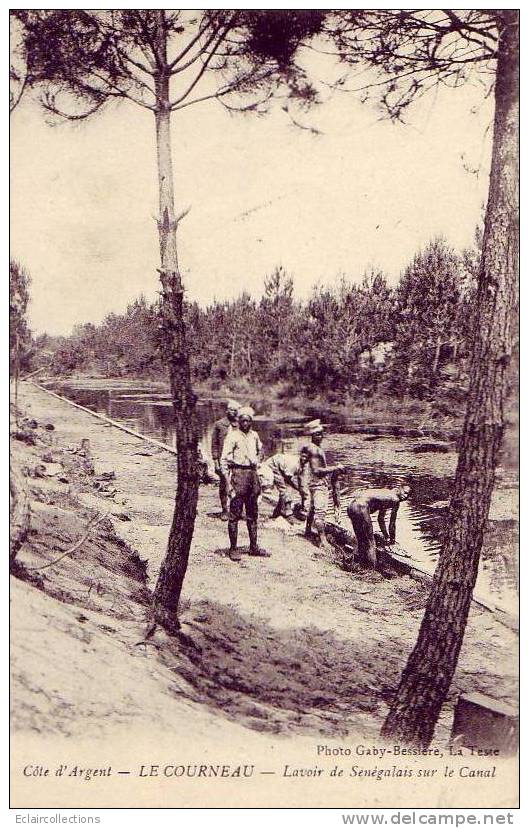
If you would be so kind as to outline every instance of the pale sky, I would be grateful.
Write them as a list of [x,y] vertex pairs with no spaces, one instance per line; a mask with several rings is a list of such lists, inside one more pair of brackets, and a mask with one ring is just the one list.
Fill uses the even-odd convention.
[[[304,119],[322,131],[320,137],[293,127],[279,105],[265,117],[229,115],[215,100],[177,112],[172,125],[177,209],[192,205],[180,231],[180,261],[189,297],[205,305],[214,298],[235,297],[243,288],[258,297],[265,275],[280,263],[293,275],[297,296],[307,296],[315,282],[333,282],[341,272],[358,281],[369,265],[382,267],[394,283],[413,254],[433,236],[444,234],[457,249],[471,244],[488,186],[493,100],[484,100],[483,87],[468,84],[459,90],[440,89],[410,112],[408,127],[379,120],[375,109],[349,94],[338,94]],[[157,201],[153,114],[126,103],[111,106],[93,120],[50,127],[33,101],[26,98],[11,117],[11,253],[30,271],[33,282],[29,321],[35,332],[68,333],[75,322],[99,322],[111,311],[120,312],[142,291],[151,300],[157,291],[158,241],[155,221]]]

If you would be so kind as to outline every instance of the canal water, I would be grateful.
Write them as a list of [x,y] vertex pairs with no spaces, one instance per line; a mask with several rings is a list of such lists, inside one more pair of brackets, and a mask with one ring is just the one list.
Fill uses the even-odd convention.
[[[357,488],[369,486],[389,486],[405,481],[412,486],[411,498],[400,506],[396,540],[415,560],[431,567],[435,565],[439,553],[457,459],[455,451],[441,452],[418,452],[425,438],[364,433],[355,424],[354,431],[338,420],[326,422],[324,447],[329,462],[346,464],[348,468],[341,481],[343,526],[349,525],[345,511],[351,492]],[[175,443],[174,417],[169,395],[147,387],[94,389],[62,384],[53,389],[74,401],[174,447]],[[512,613],[517,607],[516,520],[502,516],[486,536],[476,591]],[[315,416],[312,410],[310,417],[293,420],[279,420],[257,415],[253,425],[259,433],[267,456],[282,450],[284,439],[294,440],[297,446],[307,441],[302,427],[304,421]],[[217,400],[203,399],[198,401],[197,414],[200,447],[205,457],[210,458],[211,437],[214,421],[224,415],[225,405]]]

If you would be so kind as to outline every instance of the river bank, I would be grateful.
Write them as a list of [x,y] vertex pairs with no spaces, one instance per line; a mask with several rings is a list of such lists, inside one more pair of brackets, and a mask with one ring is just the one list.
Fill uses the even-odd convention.
[[[226,527],[219,519],[216,486],[202,486],[191,559],[183,594],[181,621],[193,644],[184,649],[158,631],[145,657],[165,677],[156,695],[175,694],[198,711],[256,730],[275,733],[312,732],[331,736],[368,733],[374,739],[387,710],[387,705],[416,636],[427,594],[427,585],[408,576],[387,581],[377,573],[341,571],[332,560],[321,559],[300,535],[270,519],[272,504],[263,504],[260,539],[273,555],[268,561],[245,558],[237,566],[226,557]],[[99,643],[118,649],[124,664],[141,638],[146,604],[163,555],[173,506],[175,463],[173,456],[122,433],[25,383],[18,398],[26,415],[40,423],[52,423],[54,431],[37,428],[35,447],[13,439],[14,456],[30,474],[50,453],[61,474],[28,477],[32,497],[33,531],[18,557],[22,567],[43,566],[37,584],[15,578],[14,607],[30,602],[38,615],[62,617],[63,637],[92,642],[90,660],[100,658]],[[516,697],[516,636],[486,611],[473,606],[464,646],[439,733],[446,735],[454,700],[460,691],[479,691],[512,705]],[[20,636],[15,622],[13,647],[23,655],[38,649],[40,670],[28,676],[28,663],[16,676],[16,728],[48,729],[50,714],[42,703],[51,678],[44,653],[53,652],[59,662],[71,648],[52,636],[45,646],[33,618],[34,633]],[[78,701],[76,682],[57,688],[57,695],[69,700],[53,713],[54,729],[74,735],[92,728],[102,733],[124,719],[118,698],[107,687],[105,710],[86,717],[86,706]],[[55,566],[46,565],[80,533],[94,512],[109,513],[105,523],[94,530],[93,540]],[[116,477],[103,485],[82,471],[78,457],[71,452],[84,438],[90,439],[97,475]],[[139,711],[133,708],[124,720],[135,720]],[[150,719],[153,711],[143,710],[141,716]],[[64,631],[65,611],[71,618]]]

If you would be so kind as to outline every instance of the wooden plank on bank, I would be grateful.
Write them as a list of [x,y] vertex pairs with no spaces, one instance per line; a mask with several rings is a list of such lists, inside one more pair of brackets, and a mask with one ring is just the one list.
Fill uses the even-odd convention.
[[[435,570],[435,566],[429,566],[410,557],[408,555],[398,551],[399,547],[396,543],[395,548],[383,547],[381,551],[391,560],[400,566],[403,566],[420,574],[432,578]],[[508,622],[507,625],[511,626],[514,619],[509,613],[495,604],[486,596],[478,592],[474,592],[472,596],[473,602],[486,609],[496,614],[497,620]],[[335,522],[326,519],[326,530],[330,532],[340,545],[344,545],[343,539],[350,545],[356,545],[356,541],[351,533]]]
[[141,440],[149,443],[174,455],[177,454],[176,449],[152,437],[145,435],[118,422],[104,415],[94,411],[54,392],[40,385],[32,380],[25,380],[30,384],[36,387],[45,393],[70,405],[126,433]]

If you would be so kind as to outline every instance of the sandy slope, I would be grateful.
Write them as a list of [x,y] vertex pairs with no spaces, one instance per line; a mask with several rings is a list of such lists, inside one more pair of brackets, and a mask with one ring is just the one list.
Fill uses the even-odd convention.
[[[159,630],[147,646],[142,645],[145,606],[163,554],[171,515],[174,486],[175,458],[52,398],[30,385],[21,387],[20,404],[39,424],[54,423],[54,432],[38,428],[35,447],[13,440],[13,450],[19,462],[31,471],[48,451],[63,467],[67,484],[49,477],[30,479],[33,502],[33,532],[18,557],[24,568],[45,566],[79,537],[94,511],[110,511],[78,551],[52,566],[32,572],[33,582],[12,576],[13,725],[15,733],[58,733],[70,736],[106,738],[118,731],[133,733],[147,728],[161,733],[185,721],[187,740],[212,732],[228,740],[254,731],[295,736],[376,736],[417,631],[426,598],[426,585],[407,577],[387,581],[376,573],[346,573],[318,554],[303,538],[269,519],[272,507],[264,503],[260,541],[273,553],[269,560],[245,558],[239,565],[225,557],[227,527],[217,519],[218,504],[215,486],[202,486],[191,560],[183,594],[181,622],[188,641],[171,640]],[[460,690],[479,691],[513,704],[516,698],[517,636],[486,611],[473,607],[458,669],[437,738],[446,738],[453,702]],[[80,470],[78,457],[67,449],[78,446],[83,436],[90,439],[97,472],[116,471],[115,494],[107,498],[94,489],[93,479]]]

